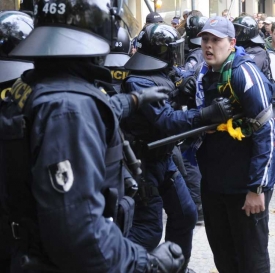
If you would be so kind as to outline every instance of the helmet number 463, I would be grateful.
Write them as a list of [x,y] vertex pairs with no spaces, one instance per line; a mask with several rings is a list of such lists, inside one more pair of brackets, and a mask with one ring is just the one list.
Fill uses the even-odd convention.
[[[58,13],[59,14],[64,14],[66,10],[66,5],[63,3],[55,4],[57,3],[46,3],[43,8],[43,12],[47,14],[47,13],[54,14]],[[38,7],[36,4],[34,10],[34,15],[38,14],[37,13]]]

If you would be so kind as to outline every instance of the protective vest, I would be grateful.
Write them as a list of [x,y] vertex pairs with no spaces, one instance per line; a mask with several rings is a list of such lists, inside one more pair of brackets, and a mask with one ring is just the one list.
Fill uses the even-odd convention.
[[[91,84],[81,79],[71,78],[67,75],[62,75],[52,81],[44,80],[32,83],[29,86],[20,79],[15,82],[11,91],[11,96],[0,102],[0,149],[1,201],[3,202],[5,210],[9,215],[12,226],[12,231],[15,239],[23,238],[23,241],[27,241],[27,249],[36,249],[39,244],[38,229],[36,217],[35,202],[30,190],[31,182],[31,170],[32,160],[30,152],[30,129],[32,125],[32,107],[38,97],[58,92],[71,92],[84,95],[89,96],[96,101],[103,120],[111,131],[108,141],[108,147],[105,160],[106,166],[106,175],[102,193],[105,197],[106,203],[104,214],[105,217],[111,217],[118,221],[118,225],[128,230],[130,228],[131,210],[133,215],[133,204],[127,197],[126,204],[123,202],[124,190],[124,186],[122,176],[122,168],[123,150],[121,138],[117,131],[118,126],[118,122],[108,102],[108,97],[97,89]],[[123,215],[130,215],[130,220]],[[8,160],[3,162],[3,157]],[[126,205],[130,202],[129,206]]]

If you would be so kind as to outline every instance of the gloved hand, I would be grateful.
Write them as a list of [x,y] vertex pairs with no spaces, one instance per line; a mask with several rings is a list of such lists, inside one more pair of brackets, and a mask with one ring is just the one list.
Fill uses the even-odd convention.
[[148,104],[153,102],[162,101],[168,99],[168,93],[171,92],[171,89],[167,87],[161,86],[156,86],[152,87],[146,88],[145,89],[138,91],[134,91],[129,94],[134,95],[137,101],[137,107],[139,108],[143,106],[144,104]]
[[148,263],[146,273],[176,273],[180,270],[183,265],[185,260],[181,250],[180,246],[174,243],[168,241],[160,245],[150,253],[146,255],[148,255]]
[[193,98],[195,98],[196,92],[196,78],[194,76],[190,76],[183,79],[182,80],[182,81],[175,82],[176,87],[179,89],[180,93],[186,96]]
[[187,105],[188,109],[195,108],[196,108],[195,98],[196,94],[196,79],[194,76],[190,76],[185,78],[179,79],[176,82],[175,80],[175,85],[178,91],[177,94],[178,98],[171,99],[173,100],[171,101],[175,100],[180,107],[183,105]]
[[232,108],[230,101],[226,98],[221,97],[213,100],[211,105],[200,110],[201,119],[203,124],[213,124],[217,123],[218,124],[227,122],[227,120],[231,118],[233,115],[231,108]]

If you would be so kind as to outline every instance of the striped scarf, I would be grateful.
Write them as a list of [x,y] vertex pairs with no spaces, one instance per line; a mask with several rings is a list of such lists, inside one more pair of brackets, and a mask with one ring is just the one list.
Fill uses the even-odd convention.
[[[239,99],[233,90],[231,84],[232,69],[232,65],[235,55],[235,51],[232,52],[224,63],[221,69],[221,73],[218,84],[217,83],[217,88],[222,97],[230,98],[229,99],[232,105],[233,111],[240,112],[241,107]],[[217,128],[218,131],[226,131],[235,139],[241,141],[243,137],[251,136],[252,132],[251,126],[245,122],[241,119],[235,120],[229,119],[227,123],[219,125]],[[209,66],[204,62],[198,75],[197,82],[196,103],[198,109],[205,107],[205,99],[203,87],[202,82],[203,77],[209,71]],[[196,159],[195,157],[196,153],[203,141],[205,136],[205,132],[199,136],[183,154],[193,165],[197,165]]]

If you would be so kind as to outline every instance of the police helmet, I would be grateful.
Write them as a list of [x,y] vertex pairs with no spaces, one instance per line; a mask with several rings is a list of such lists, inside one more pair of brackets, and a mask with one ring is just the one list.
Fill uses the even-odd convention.
[[162,69],[170,66],[177,65],[182,65],[181,62],[183,59],[182,51],[183,53],[183,45],[184,39],[180,35],[178,31],[173,27],[169,25],[163,24],[152,24],[144,26],[137,38],[137,51],[129,60],[125,65],[125,68],[129,70],[144,71],[149,71]]
[[190,46],[192,46],[192,44],[196,45],[201,46],[201,37],[197,37],[197,34],[201,31],[205,24],[208,19],[207,17],[203,16],[190,16],[187,18],[186,27],[186,34],[188,38],[189,47]]
[[264,41],[259,34],[259,30],[258,25],[254,18],[251,18],[253,17],[247,15],[243,15],[238,17],[233,20],[233,24],[235,29],[236,37],[237,44],[242,44],[246,42],[251,41],[258,44],[262,44],[266,43]]
[[120,67],[124,66],[127,61],[128,61],[130,57],[129,55],[131,48],[131,44],[130,37],[128,32],[125,28],[119,27],[118,31],[117,32],[117,39],[113,41],[110,54],[107,55],[105,61],[104,66],[111,67]]
[[27,39],[11,52],[11,55],[27,59],[41,57],[76,57],[103,56],[109,53],[111,43],[116,35],[114,25],[116,18],[122,14],[122,0],[43,0],[34,0],[34,29]]
[[30,16],[24,13],[16,11],[1,11],[0,14],[0,70],[0,83],[7,82],[15,79],[19,77],[26,70],[33,68],[33,64],[32,63],[13,60],[7,55],[22,41],[29,35],[33,28],[33,22]]

